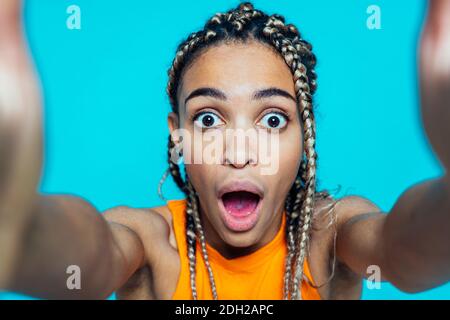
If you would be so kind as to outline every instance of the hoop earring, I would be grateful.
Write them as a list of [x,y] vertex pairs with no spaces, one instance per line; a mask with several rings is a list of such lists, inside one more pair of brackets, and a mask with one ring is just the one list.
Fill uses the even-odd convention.
[[177,141],[178,142],[174,142],[172,139],[171,144],[173,146],[171,146],[169,151],[170,155],[170,159],[168,160],[177,165],[179,165],[184,162],[183,155],[183,149],[181,143]]

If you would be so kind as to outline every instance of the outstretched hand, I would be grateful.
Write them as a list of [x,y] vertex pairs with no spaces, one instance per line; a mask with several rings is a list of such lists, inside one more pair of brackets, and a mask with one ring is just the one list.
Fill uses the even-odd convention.
[[424,124],[427,134],[434,149],[446,169],[450,169],[450,1],[446,0],[430,0],[428,16],[425,23],[420,44],[420,80],[422,115]]
[[4,287],[14,266],[24,235],[26,224],[30,219],[32,202],[35,198],[37,185],[41,174],[42,150],[41,111],[39,88],[34,72],[25,41],[22,34],[22,6],[20,0],[2,0],[0,8],[0,258],[0,288]]

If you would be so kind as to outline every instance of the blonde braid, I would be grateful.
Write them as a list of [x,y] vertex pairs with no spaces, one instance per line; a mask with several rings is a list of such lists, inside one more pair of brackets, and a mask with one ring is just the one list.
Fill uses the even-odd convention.
[[187,210],[186,208],[187,216],[186,226],[187,240],[187,253],[189,262],[190,278],[190,283],[192,295],[193,300],[197,300],[196,277],[196,242],[195,225],[192,213],[192,207],[189,199],[187,202]]
[[[309,48],[303,47],[297,37],[292,41],[284,36],[280,31],[296,33],[295,27],[291,25],[285,25],[284,20],[277,15],[272,15],[269,19],[266,26],[263,31],[266,36],[272,41],[274,45],[282,54],[285,61],[293,73],[296,94],[300,103],[300,110],[303,122],[306,160],[306,167],[305,192],[298,192],[296,197],[291,215],[291,219],[299,218],[296,241],[296,252],[294,256],[296,258],[294,282],[291,294],[292,299],[297,299],[301,286],[301,280],[303,276],[303,268],[309,237],[310,222],[314,204],[315,182],[315,138],[314,123],[311,111],[311,101],[309,81],[306,66],[301,63],[299,52],[303,54],[310,52]],[[285,290],[289,289],[287,283],[290,277],[292,253],[292,245],[293,237],[291,227],[288,235],[289,251],[286,264]],[[300,202],[302,202],[302,207],[299,215],[298,208]],[[287,293],[283,294],[287,299]]]
[[[197,230],[202,252],[203,257],[208,273],[212,294],[214,300],[218,300],[217,292],[214,278],[212,270],[210,265],[206,247],[206,243],[203,229],[201,223],[198,211],[197,200],[197,196],[191,183],[187,182],[189,194],[187,204],[188,202],[187,214],[192,216],[194,220],[196,230]],[[191,287],[194,280],[193,292],[196,291],[195,286],[195,275],[193,281],[191,273]],[[194,272],[195,270],[195,258],[193,259],[194,265]],[[192,264],[191,267],[192,270]]]
[[[197,301],[196,276],[196,243],[197,237],[199,237],[203,257],[209,276],[210,283],[214,299],[217,299],[217,293],[214,279],[206,249],[205,239],[198,212],[197,197],[191,183],[187,181],[180,185],[179,171],[178,166],[172,163],[169,158],[170,172],[175,174],[174,178],[181,190],[185,192],[187,196],[186,214],[187,216],[186,226],[187,242],[187,251],[189,263],[190,277],[190,283],[193,299]],[[181,44],[179,47],[171,67],[168,72],[169,78],[169,82],[166,89],[173,109],[177,112],[177,108],[178,104],[176,100],[177,80],[177,72],[185,67],[185,58],[189,53],[194,51],[200,45],[206,41],[210,40],[214,35],[210,32],[195,32],[190,34],[186,42]],[[171,152],[168,153],[170,157]]]
[[[315,124],[311,110],[311,103],[307,100],[305,95],[302,100],[303,108],[302,116],[304,124],[304,134],[306,159],[305,182],[305,186],[304,197],[300,214],[301,220],[298,226],[298,230],[297,247],[299,248],[295,267],[296,273],[294,278],[293,299],[298,298],[298,293],[301,287],[301,282],[303,278],[303,268],[305,257],[309,243],[310,236],[309,235],[311,220],[314,208],[314,199],[316,187],[316,164],[315,141]],[[309,90],[309,86],[304,86],[305,90]],[[306,77],[305,73],[303,76]]]
[[301,178],[297,177],[295,181],[293,193],[295,194],[295,201],[292,201],[292,196],[290,192],[286,200],[287,238],[288,253],[286,258],[285,265],[284,289],[283,298],[285,300],[289,299],[289,293],[291,289],[292,278],[291,274],[293,257],[294,259],[296,245],[295,244],[295,230],[296,220],[291,213],[298,210],[298,204],[296,207],[297,198],[301,198],[302,194]]

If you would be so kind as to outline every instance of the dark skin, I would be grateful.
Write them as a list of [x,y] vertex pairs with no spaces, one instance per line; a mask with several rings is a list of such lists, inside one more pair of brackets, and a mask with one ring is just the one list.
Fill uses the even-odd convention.
[[[47,298],[105,298],[115,291],[120,299],[170,299],[175,290],[180,269],[180,262],[167,207],[143,208],[115,207],[100,215],[89,202],[73,195],[40,195],[35,192],[40,176],[42,153],[41,111],[39,90],[20,30],[20,3],[15,0],[3,0],[0,12],[0,135],[0,253],[0,288]],[[362,281],[369,265],[379,265],[384,280],[407,292],[419,292],[447,282],[450,278],[450,179],[446,173],[441,177],[412,186],[402,194],[388,215],[382,214],[377,206],[365,199],[354,196],[341,199],[335,207],[337,236],[335,277],[318,291],[323,299],[360,298]],[[255,107],[262,107],[262,102],[251,104],[250,97],[255,88],[275,84],[293,95],[292,79],[278,57],[257,44],[247,44],[253,60],[244,54],[237,56],[234,46],[221,46],[216,53],[231,58],[216,62],[208,61],[208,51],[186,73],[179,95],[185,98],[193,88],[215,79],[214,86],[224,91],[230,100],[219,105],[226,121],[237,126],[253,124],[258,118]],[[282,169],[278,175],[259,181],[265,186],[278,183],[279,193],[268,191],[273,207],[267,207],[255,227],[247,233],[237,236],[227,231],[216,217],[212,200],[200,188],[199,178],[213,184],[212,176],[244,173],[253,174],[249,163],[231,163],[219,168],[200,166],[187,168],[200,195],[206,239],[227,258],[253,252],[272,239],[277,230],[281,216],[282,193],[288,188],[282,182],[295,175],[302,148],[302,139],[298,118],[293,116],[284,137],[299,148],[290,153],[293,157],[281,155]],[[436,154],[446,170],[450,164],[449,128],[450,112],[450,2],[443,0],[430,1],[429,13],[420,44],[421,111],[425,130]],[[311,252],[309,260],[314,281],[318,284],[325,283],[330,274],[330,263],[333,258],[334,228],[323,228],[311,234]],[[226,61],[250,67],[257,55],[268,68],[252,76],[245,90],[238,90],[237,79],[228,78],[236,73],[218,73],[221,68],[227,68]],[[75,263],[83,270],[82,290],[67,290],[65,267]],[[180,105],[180,117],[169,115],[169,126],[171,130],[179,126],[190,127],[186,115],[195,107],[192,99],[192,106]],[[324,214],[328,201],[318,201],[315,208],[317,215]],[[292,104],[276,100],[292,113]],[[231,104],[240,104],[239,112],[231,110]],[[211,74],[200,72],[206,65]]]

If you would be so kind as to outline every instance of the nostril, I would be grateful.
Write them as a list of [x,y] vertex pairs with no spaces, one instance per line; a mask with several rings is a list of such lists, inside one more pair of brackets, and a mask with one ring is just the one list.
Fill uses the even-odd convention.
[[224,159],[223,163],[227,165],[231,165],[237,168],[242,168],[248,165],[254,165],[258,163],[254,157],[246,157],[245,155],[241,154],[237,154],[233,157],[225,156]]

